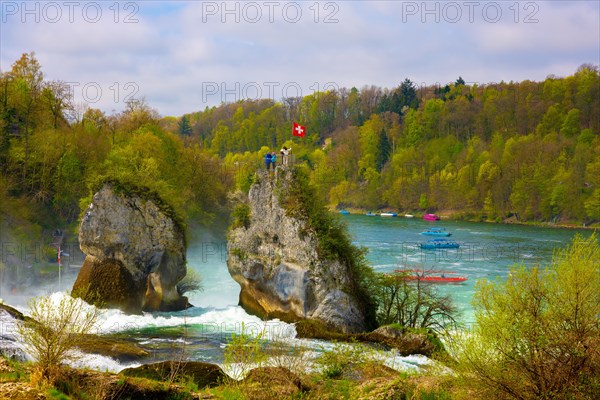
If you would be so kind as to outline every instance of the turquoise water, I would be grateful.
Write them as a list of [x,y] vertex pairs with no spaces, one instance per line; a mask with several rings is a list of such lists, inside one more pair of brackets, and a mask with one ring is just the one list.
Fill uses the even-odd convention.
[[[367,257],[373,268],[379,272],[390,272],[402,268],[449,271],[468,278],[464,283],[435,285],[442,294],[450,294],[462,314],[461,321],[468,323],[473,321],[471,302],[477,280],[484,278],[491,280],[506,279],[512,265],[522,263],[526,266],[549,263],[555,249],[565,246],[577,232],[586,237],[592,234],[591,230],[546,228],[529,226],[447,221],[430,222],[419,219],[373,217],[362,215],[345,215],[340,218],[346,221],[356,245],[367,247],[369,251]],[[444,228],[453,235],[448,238],[461,244],[460,249],[428,250],[421,250],[419,244],[432,238],[419,234],[425,229],[432,226]]]
[[[449,294],[462,313],[461,320],[467,324],[474,319],[470,302],[478,279],[506,279],[511,266],[521,262],[528,266],[549,262],[555,249],[568,243],[577,232],[588,237],[593,232],[584,230],[556,229],[524,226],[442,221],[428,222],[417,219],[374,217],[359,215],[346,215],[339,217],[346,222],[356,245],[368,247],[368,260],[377,272],[390,272],[402,268],[452,271],[469,279],[461,284],[444,284],[434,286],[443,294]],[[152,358],[143,362],[149,362],[177,358],[183,350],[186,359],[220,363],[223,359],[223,350],[232,333],[241,331],[243,326],[251,333],[262,332],[268,338],[281,337],[294,341],[295,331],[293,325],[277,321],[263,321],[245,312],[238,304],[239,286],[229,275],[226,263],[226,240],[222,237],[214,237],[202,231],[190,236],[188,252],[188,268],[196,270],[202,278],[204,290],[190,295],[190,301],[195,307],[182,312],[126,315],[117,310],[101,310],[98,333],[116,333],[133,339],[152,353]],[[459,250],[426,251],[419,248],[419,243],[431,239],[418,233],[430,226],[442,227],[452,233],[451,239],[462,244]],[[86,358],[86,366],[117,371],[130,365],[98,356]],[[424,361],[411,356],[394,361],[408,368]],[[304,345],[317,351],[331,344],[315,341],[302,341]],[[71,287],[76,274],[64,275],[61,288]],[[49,285],[51,292],[57,290],[58,285]],[[19,307],[26,312],[26,307]]]

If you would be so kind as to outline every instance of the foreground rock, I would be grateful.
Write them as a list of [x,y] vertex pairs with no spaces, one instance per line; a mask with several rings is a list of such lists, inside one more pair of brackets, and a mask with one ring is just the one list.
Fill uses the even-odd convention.
[[109,181],[93,197],[92,202],[83,216],[79,232],[80,249],[87,255],[73,288],[73,293],[90,303],[105,307],[118,308],[130,313],[138,313],[142,311],[172,311],[184,309],[187,305],[187,299],[178,293],[176,285],[186,274],[186,243],[183,229],[175,219],[173,210],[154,194],[144,189]]
[[238,222],[228,235],[228,268],[231,275],[241,286],[240,305],[249,312],[263,317],[279,318],[290,323],[304,319],[316,319],[341,332],[359,332],[367,330],[370,324],[366,315],[366,306],[357,296],[356,283],[349,265],[341,257],[325,258],[320,256],[317,249],[321,244],[314,228],[310,225],[308,217],[293,217],[280,201],[296,184],[293,169],[278,167],[274,175],[267,171],[257,171],[254,184],[250,188],[247,202],[248,218],[238,216]]
[[342,333],[329,330],[327,327],[317,321],[311,320],[303,320],[295,324],[297,336],[298,338],[326,340],[340,342],[361,342],[382,345],[386,348],[395,349],[400,355],[405,356],[418,354],[434,358],[444,357],[447,353],[442,343],[437,336],[433,332],[425,330],[413,331],[403,331],[392,326],[382,326],[371,332],[353,333]]
[[128,368],[121,371],[121,375],[150,379],[160,381],[167,381],[170,379],[185,377],[191,379],[198,388],[212,387],[227,383],[230,379],[222,370],[219,366],[211,363],[184,361],[180,362],[176,361],[165,361],[156,363],[143,365],[135,368]]

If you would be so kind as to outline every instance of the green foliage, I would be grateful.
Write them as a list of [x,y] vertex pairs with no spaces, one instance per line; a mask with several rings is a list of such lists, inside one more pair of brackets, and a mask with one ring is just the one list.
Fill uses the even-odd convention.
[[231,217],[233,220],[231,224],[231,229],[235,229],[241,227],[248,229],[250,225],[250,216],[251,212],[250,208],[248,204],[242,203],[244,204],[239,204],[235,206],[231,214]]
[[259,367],[267,360],[267,354],[264,350],[265,341],[264,337],[265,333],[264,331],[259,332],[254,336],[246,330],[246,326],[243,322],[240,334],[233,333],[227,342],[224,352],[224,368],[233,379],[238,380],[246,376],[251,369]]
[[[152,189],[184,220],[209,226],[226,219],[226,191],[236,188],[247,191],[266,151],[277,151],[283,144],[292,145],[297,160],[303,160],[311,167],[310,179],[330,204],[369,209],[393,208],[404,210],[422,209],[421,195],[427,196],[427,208],[453,210],[478,216],[493,213],[496,221],[515,214],[522,221],[567,221],[593,224],[600,221],[597,210],[598,169],[594,167],[600,157],[599,87],[600,79],[597,66],[585,65],[566,78],[549,77],[542,82],[501,83],[492,85],[470,86],[460,78],[444,87],[424,87],[419,96],[414,83],[407,79],[391,90],[372,86],[347,90],[319,92],[300,98],[288,98],[279,104],[269,99],[228,103],[176,118],[162,118],[142,99],[129,99],[124,110],[111,116],[89,107],[74,122],[68,88],[64,83],[47,80],[34,53],[23,54],[0,79],[0,187],[7,188],[0,196],[6,219],[18,219],[20,226],[51,228],[76,223],[78,211],[87,208],[92,194],[88,189],[104,179],[114,179]],[[302,120],[310,132],[308,137],[290,142],[290,119]]]
[[593,398],[600,388],[600,320],[600,247],[598,243],[598,236],[595,234],[586,239],[576,236],[570,246],[556,253],[551,264],[544,269],[537,267],[528,269],[523,266],[515,266],[506,282],[479,281],[474,301],[476,324],[471,330],[458,337],[451,347],[457,362],[456,369],[464,379],[464,384],[483,392],[486,397],[496,398],[543,399],[576,399]]
[[182,116],[178,124],[178,131],[180,135],[189,136],[192,134],[192,128],[189,122],[189,118],[187,115],[183,115],[185,116]]
[[363,365],[372,359],[370,358],[372,351],[364,345],[356,343],[335,343],[331,350],[321,349],[321,352],[314,362],[319,368],[324,378],[331,379],[340,378],[346,373],[351,372],[351,369]]
[[233,255],[241,259],[241,260],[245,260],[248,256],[246,252],[244,250],[237,248],[232,248],[230,251],[232,255]]
[[50,399],[61,400],[69,400],[69,396],[58,390],[59,389],[51,388],[53,389],[48,389],[48,395]]

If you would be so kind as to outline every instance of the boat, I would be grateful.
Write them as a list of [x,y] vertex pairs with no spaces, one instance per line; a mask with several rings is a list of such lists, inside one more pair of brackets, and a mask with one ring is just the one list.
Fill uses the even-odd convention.
[[451,233],[446,231],[446,230],[442,228],[430,227],[432,228],[428,228],[419,234],[422,234],[420,235],[433,236],[450,236],[453,234]]
[[397,217],[397,213],[381,213],[380,216],[385,217]]
[[443,249],[456,249],[460,247],[460,246],[457,242],[439,238],[437,239],[433,239],[426,242],[420,244],[420,248],[428,250]]
[[348,210],[340,210],[339,213],[345,215],[346,215],[350,214]]
[[405,214],[404,217],[407,218],[414,218],[414,215],[410,214]]
[[457,274],[456,272],[448,271],[434,271],[412,270],[395,270],[396,273],[400,273],[407,274],[403,279],[410,281],[417,281],[429,283],[460,283],[469,279],[463,276],[447,276]]
[[436,221],[440,220],[440,217],[435,214],[434,214],[428,213],[430,214],[425,214],[423,215],[423,219],[429,221]]
[[364,215],[369,216],[378,216],[379,214],[374,213],[370,212],[369,212]]

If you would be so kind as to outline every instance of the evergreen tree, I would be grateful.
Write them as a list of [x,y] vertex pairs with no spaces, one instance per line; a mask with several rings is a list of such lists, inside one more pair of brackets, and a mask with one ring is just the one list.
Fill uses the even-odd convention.
[[192,128],[189,121],[189,117],[187,115],[183,115],[185,116],[182,116],[178,124],[178,131],[180,135],[187,136],[191,136],[192,132]]
[[384,166],[388,161],[391,154],[392,148],[390,141],[387,134],[383,128],[379,134],[379,142],[378,149],[376,157],[376,167],[379,172],[383,169]]

